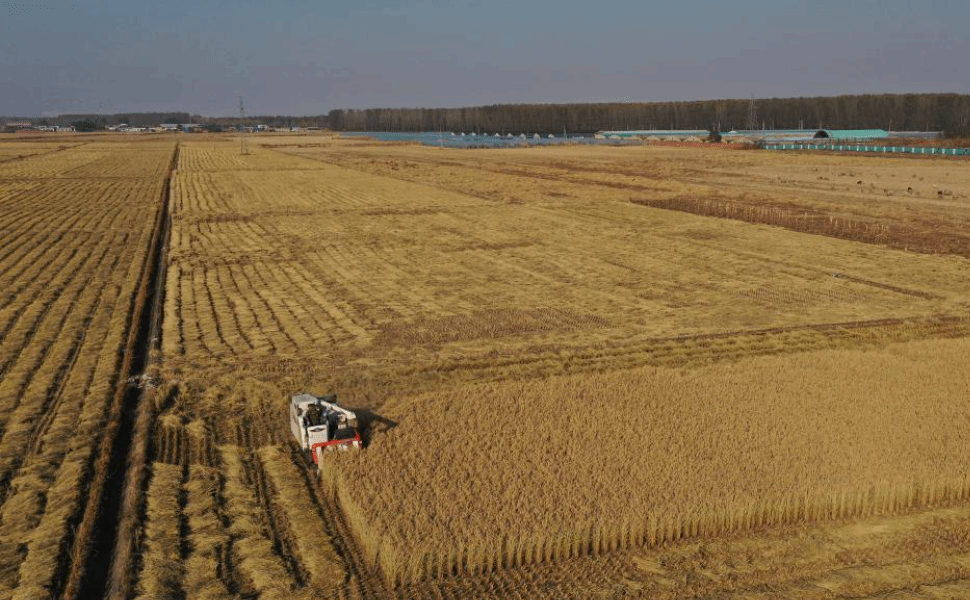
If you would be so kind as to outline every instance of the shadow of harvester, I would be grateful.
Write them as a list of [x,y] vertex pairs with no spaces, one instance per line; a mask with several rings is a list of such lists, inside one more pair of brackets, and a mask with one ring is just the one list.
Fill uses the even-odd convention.
[[397,422],[393,421],[366,409],[360,409],[347,407],[357,415],[358,427],[361,437],[363,446],[366,448],[369,444],[372,436],[376,433],[383,433],[397,426]]

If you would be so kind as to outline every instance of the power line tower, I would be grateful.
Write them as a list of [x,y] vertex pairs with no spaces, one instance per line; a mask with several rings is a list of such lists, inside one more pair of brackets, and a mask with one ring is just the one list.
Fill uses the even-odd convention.
[[754,96],[753,94],[749,103],[748,117],[746,129],[750,131],[758,130],[757,115],[757,111]]
[[240,155],[248,155],[249,151],[248,140],[246,136],[245,125],[245,113],[243,99],[241,95],[239,98],[240,126]]

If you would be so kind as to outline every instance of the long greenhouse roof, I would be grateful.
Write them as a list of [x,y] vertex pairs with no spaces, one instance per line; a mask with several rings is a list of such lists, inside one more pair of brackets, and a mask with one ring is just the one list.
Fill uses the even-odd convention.
[[887,131],[880,129],[857,129],[847,130],[825,129],[820,129],[815,135],[816,138],[843,139],[873,139],[888,138],[889,135]]
[[704,136],[709,135],[709,130],[623,130],[619,131],[603,131],[597,132],[602,135],[632,136]]

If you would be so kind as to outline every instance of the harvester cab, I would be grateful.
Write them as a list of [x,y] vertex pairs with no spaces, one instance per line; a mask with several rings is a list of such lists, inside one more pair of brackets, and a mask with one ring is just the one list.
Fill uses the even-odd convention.
[[336,395],[331,395],[319,397],[304,393],[291,396],[290,413],[291,431],[302,448],[307,451],[315,464],[319,465],[324,452],[328,450],[343,450],[360,449],[362,445],[356,415],[351,411],[338,405],[336,401]]

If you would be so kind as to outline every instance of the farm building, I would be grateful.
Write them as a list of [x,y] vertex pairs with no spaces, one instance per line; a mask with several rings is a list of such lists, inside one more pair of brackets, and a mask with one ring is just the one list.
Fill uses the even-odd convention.
[[836,141],[866,141],[889,138],[889,134],[885,131],[880,129],[841,130],[833,129],[786,129],[772,130],[740,130],[723,133],[721,138],[726,142],[736,142],[744,140],[763,140],[770,143],[789,142],[803,142],[820,139],[830,139]]
[[624,131],[600,131],[595,136],[603,136],[609,139],[638,139],[662,137],[663,138],[670,138],[707,137],[710,132],[706,130],[628,130]]
[[799,141],[812,139],[817,130],[811,129],[774,129],[766,130],[734,130],[722,133],[722,141],[729,143],[744,143],[756,139],[768,141]]
[[32,123],[29,121],[6,121],[2,130],[2,131],[7,132],[27,131],[32,127]]
[[866,141],[878,139],[885,139],[889,137],[888,131],[877,129],[843,130],[836,130],[820,129],[814,134],[813,138],[818,139],[829,139],[841,141]]

